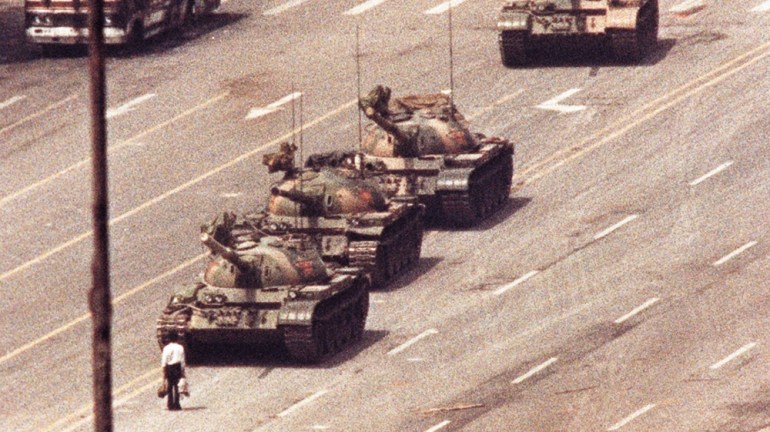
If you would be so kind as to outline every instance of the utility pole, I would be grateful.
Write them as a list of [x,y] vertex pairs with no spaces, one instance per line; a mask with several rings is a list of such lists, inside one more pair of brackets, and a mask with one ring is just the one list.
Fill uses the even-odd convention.
[[107,178],[107,157],[105,73],[103,53],[104,15],[104,0],[89,0],[89,56],[92,152],[92,207],[94,250],[92,265],[92,287],[89,293],[89,307],[93,321],[92,344],[93,391],[94,403],[94,431],[99,432],[113,432],[112,401],[111,323],[112,311],[110,289],[109,250],[109,220]]

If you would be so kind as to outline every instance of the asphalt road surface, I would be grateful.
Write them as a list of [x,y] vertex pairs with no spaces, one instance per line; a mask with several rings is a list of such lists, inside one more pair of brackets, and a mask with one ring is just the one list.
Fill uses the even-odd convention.
[[[248,211],[262,205],[273,177],[260,164],[261,155],[292,137],[291,103],[278,104],[294,91],[302,92],[302,135],[305,153],[355,147],[358,134],[355,33],[360,24],[362,92],[383,83],[399,95],[449,89],[448,15],[440,0],[282,0],[260,1],[230,0],[214,15],[182,35],[158,38],[140,54],[112,53],[107,61],[109,120],[115,431],[124,431],[714,431],[758,431],[770,427],[770,232],[770,3],[762,0],[661,1],[660,47],[639,65],[619,65],[604,55],[573,47],[557,55],[542,55],[529,68],[507,69],[500,64],[495,28],[498,0],[454,0],[454,101],[478,131],[516,142],[515,186],[508,206],[473,230],[431,230],[425,238],[419,267],[397,279],[386,291],[374,292],[364,341],[316,367],[297,366],[275,351],[221,350],[221,357],[189,369],[192,396],[182,401],[184,412],[169,412],[154,392],[161,378],[154,325],[174,286],[190,282],[204,265],[197,227],[223,210]],[[90,324],[87,306],[91,244],[87,57],[77,52],[46,59],[23,41],[21,3],[0,3],[0,260],[0,431],[86,431],[92,428]]]

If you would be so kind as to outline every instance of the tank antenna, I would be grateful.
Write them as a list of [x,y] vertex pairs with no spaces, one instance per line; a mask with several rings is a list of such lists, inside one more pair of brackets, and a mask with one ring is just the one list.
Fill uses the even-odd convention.
[[450,91],[449,95],[450,101],[450,115],[453,120],[455,116],[454,109],[454,84],[453,61],[453,29],[452,14],[453,4],[451,0],[450,0],[448,10],[448,22],[449,44],[449,65]]
[[361,96],[361,78],[360,55],[360,37],[359,32],[360,28],[359,24],[356,24],[356,58],[357,80],[357,98],[359,107],[356,111],[358,112],[358,149],[360,153],[362,144],[362,113],[360,108]]
[[[295,109],[295,99],[297,98],[292,97],[291,102],[291,143],[293,146],[296,142],[295,136],[296,132]],[[291,88],[291,94],[294,95],[295,93],[295,86],[292,81]],[[293,159],[293,163],[297,163]],[[301,159],[300,162],[301,164]]]

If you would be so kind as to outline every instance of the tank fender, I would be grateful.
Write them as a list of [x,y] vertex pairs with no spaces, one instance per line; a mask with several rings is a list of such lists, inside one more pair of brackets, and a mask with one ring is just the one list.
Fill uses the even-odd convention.
[[618,8],[610,8],[607,13],[607,19],[606,28],[617,29],[627,29],[632,30],[636,28],[638,14],[640,9],[639,7],[622,7]]
[[530,24],[530,14],[522,11],[502,10],[498,18],[497,27],[498,31],[516,31],[529,30]]
[[461,169],[448,169],[441,172],[438,177],[436,187],[436,192],[445,191],[466,191],[469,187],[469,180],[473,171],[473,168],[465,168]]
[[295,300],[286,302],[280,310],[278,318],[278,325],[298,325],[309,326],[312,324],[312,320],[315,309],[319,302],[312,300]]

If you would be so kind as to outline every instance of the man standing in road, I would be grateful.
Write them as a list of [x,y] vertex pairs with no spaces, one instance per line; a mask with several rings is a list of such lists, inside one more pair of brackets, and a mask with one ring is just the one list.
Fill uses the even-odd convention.
[[163,348],[161,362],[163,377],[167,383],[167,404],[168,410],[172,411],[181,410],[180,402],[180,397],[178,385],[181,378],[185,376],[185,355],[183,346],[177,342],[178,336],[175,331],[167,335],[168,344]]

